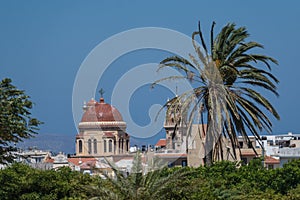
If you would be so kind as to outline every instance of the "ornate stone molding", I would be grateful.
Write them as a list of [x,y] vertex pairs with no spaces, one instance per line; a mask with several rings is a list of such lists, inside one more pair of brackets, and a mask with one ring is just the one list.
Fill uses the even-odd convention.
[[81,128],[91,128],[108,127],[115,127],[126,128],[126,122],[122,121],[103,121],[99,122],[80,122],[78,127]]

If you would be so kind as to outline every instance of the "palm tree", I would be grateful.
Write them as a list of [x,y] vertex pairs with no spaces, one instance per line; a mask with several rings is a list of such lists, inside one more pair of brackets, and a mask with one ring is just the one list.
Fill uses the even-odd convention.
[[100,185],[96,187],[89,188],[89,193],[95,196],[91,199],[103,199],[107,200],[109,199],[116,200],[114,199],[127,200],[137,200],[144,199],[142,200],[153,199],[166,199],[168,189],[176,184],[180,180],[185,178],[193,172],[185,168],[178,169],[174,170],[166,175],[167,168],[165,167],[157,168],[145,174],[143,172],[141,153],[137,152],[133,161],[133,164],[130,175],[126,175],[115,166],[112,162],[107,161],[114,171],[115,177],[111,177],[107,176],[107,180],[106,185]]
[[[222,149],[223,143],[222,137],[229,139],[232,145],[232,149],[239,148],[237,140],[239,134],[243,136],[244,140],[249,142],[248,132],[253,135],[260,141],[259,133],[264,129],[268,132],[272,132],[272,124],[269,118],[264,111],[271,113],[276,119],[280,118],[277,112],[268,100],[260,92],[264,90],[270,91],[278,97],[276,85],[279,81],[269,72],[271,69],[271,63],[278,64],[276,60],[268,56],[248,52],[258,48],[264,48],[261,44],[251,41],[246,41],[249,35],[245,27],[238,27],[233,23],[229,23],[223,27],[218,35],[214,38],[214,31],[215,21],[212,25],[210,35],[210,49],[207,48],[200,26],[199,22],[197,31],[192,34],[192,43],[196,53],[196,56],[189,54],[189,59],[178,56],[169,57],[161,61],[158,71],[169,66],[181,72],[182,76],[172,76],[164,78],[154,82],[154,85],[162,81],[169,80],[183,79],[188,80],[191,84],[193,89],[185,92],[167,102],[166,107],[173,109],[179,104],[183,113],[187,115],[187,119],[188,133],[190,133],[192,123],[207,123],[206,130],[202,131],[206,133],[205,140],[205,148],[206,154],[205,161],[207,165],[218,159],[223,159]],[[199,36],[200,44],[197,43],[196,36]],[[233,151],[234,157],[237,157],[236,152]],[[260,68],[264,65],[267,69]]]

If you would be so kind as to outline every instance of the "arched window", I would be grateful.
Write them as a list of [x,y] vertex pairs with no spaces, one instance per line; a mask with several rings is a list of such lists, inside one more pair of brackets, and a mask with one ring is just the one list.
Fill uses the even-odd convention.
[[112,152],[112,140],[109,140],[109,152]]
[[105,139],[104,142],[104,147],[103,145],[104,149],[104,153],[108,152],[107,151],[107,147],[106,144],[107,146],[106,142],[107,143]]
[[90,138],[88,141],[88,154],[91,154],[92,150],[92,143]]
[[79,150],[79,153],[82,153],[82,140],[79,140],[78,146]]
[[93,142],[94,148],[94,154],[97,154],[97,140],[95,138]]

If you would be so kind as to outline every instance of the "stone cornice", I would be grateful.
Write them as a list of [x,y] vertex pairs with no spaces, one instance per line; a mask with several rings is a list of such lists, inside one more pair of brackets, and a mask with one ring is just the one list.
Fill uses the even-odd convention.
[[80,122],[78,128],[93,128],[110,127],[118,127],[123,129],[126,128],[126,122],[122,121],[103,121],[99,122]]

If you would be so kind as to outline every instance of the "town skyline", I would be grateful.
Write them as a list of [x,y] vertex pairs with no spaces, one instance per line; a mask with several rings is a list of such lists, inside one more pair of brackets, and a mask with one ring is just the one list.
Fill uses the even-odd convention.
[[[226,2],[219,2],[217,7],[213,3],[203,2],[177,3],[171,4],[167,2],[152,1],[147,3],[135,2],[131,4],[127,2],[94,2],[94,4],[87,4],[77,1],[56,1],[49,3],[34,1],[16,3],[8,2],[1,2],[0,23],[2,25],[0,37],[0,70],[1,78],[9,77],[19,89],[25,90],[35,104],[32,114],[45,123],[41,128],[37,138],[49,138],[60,138],[75,146],[74,141],[78,124],[74,123],[72,109],[72,97],[75,79],[80,67],[89,54],[102,42],[119,33],[136,28],[156,27],[174,30],[189,36],[197,29],[197,21],[201,21],[205,35],[209,35],[209,30],[212,22],[215,21],[217,30],[232,21],[239,26],[246,26],[250,34],[250,39],[262,43],[265,48],[262,52],[279,60],[279,66],[273,66],[273,74],[281,81],[278,87],[280,98],[267,94],[266,95],[278,110],[282,120],[278,121],[272,118],[274,134],[281,134],[289,132],[298,133],[300,129],[297,122],[297,118],[300,107],[296,100],[300,97],[300,92],[296,81],[299,70],[296,65],[300,30],[300,25],[296,22],[300,17],[298,10],[299,3],[294,1],[269,3],[261,1],[259,7],[252,3],[233,1],[237,5],[232,6]],[[111,103],[116,84],[123,75],[135,67],[147,63],[158,63],[170,53],[152,49],[143,49],[122,55],[111,63],[97,84],[97,92],[101,87],[106,91],[103,95],[107,102]],[[148,115],[150,107],[154,104],[163,105],[168,98],[172,98],[175,93],[166,88],[161,87],[151,90],[149,83],[141,86],[128,98],[130,114],[135,123],[143,127],[147,126],[152,120]],[[161,131],[140,144],[154,143],[164,135],[163,126]],[[100,94],[96,92],[85,99],[88,102],[90,98],[100,99]],[[53,148],[63,148],[64,144],[53,142]],[[71,146],[64,152],[71,153]],[[244,12],[246,7],[253,12]],[[166,7],[174,12],[167,12]],[[124,118],[124,122],[132,119]],[[183,10],[191,10],[184,13]]]

